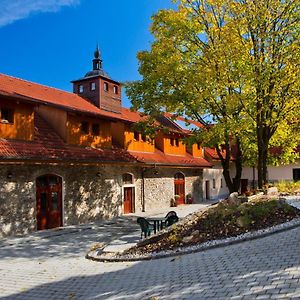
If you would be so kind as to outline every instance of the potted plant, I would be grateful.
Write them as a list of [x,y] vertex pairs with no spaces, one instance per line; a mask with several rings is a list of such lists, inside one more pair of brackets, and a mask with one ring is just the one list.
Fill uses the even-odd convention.
[[186,195],[186,203],[188,204],[192,204],[193,202],[193,198],[191,194],[190,193]]

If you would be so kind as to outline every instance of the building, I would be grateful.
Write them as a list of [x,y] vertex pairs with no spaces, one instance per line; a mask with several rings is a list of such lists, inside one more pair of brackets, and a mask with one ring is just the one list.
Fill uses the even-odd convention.
[[166,123],[170,130],[167,134],[160,132],[153,141],[143,133],[135,131],[133,124],[148,117],[123,107],[121,97],[122,87],[120,83],[110,78],[103,68],[99,50],[95,50],[93,62],[93,69],[82,78],[73,81],[73,93],[67,92],[9,76],[0,73],[0,237],[62,226],[90,222],[123,214],[170,206],[170,201],[177,195],[177,204],[184,204],[187,196],[192,197],[195,203],[203,201],[203,170],[212,166],[204,157],[202,149],[196,144],[189,148],[180,140],[187,133],[164,117],[159,122]]

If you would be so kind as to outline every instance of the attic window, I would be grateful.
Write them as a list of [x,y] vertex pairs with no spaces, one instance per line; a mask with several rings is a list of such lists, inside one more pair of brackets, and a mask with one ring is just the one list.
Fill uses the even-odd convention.
[[95,82],[91,82],[90,85],[90,89],[91,91],[95,91],[96,89],[96,83]]
[[135,141],[139,141],[139,132],[136,132],[135,130],[134,135],[134,139]]
[[1,123],[6,123],[13,124],[14,122],[14,110],[10,108],[1,108],[0,114],[1,112],[1,117],[0,119]]
[[99,136],[100,131],[100,127],[99,124],[92,124],[92,134],[95,136]]
[[113,89],[114,93],[114,94],[118,94],[118,86],[114,85]]
[[85,134],[89,134],[89,123],[85,121],[84,121],[82,122],[81,123],[81,132]]
[[79,93],[83,93],[84,91],[83,85],[79,85],[78,87],[78,91]]
[[104,87],[104,91],[108,92],[109,88],[109,86],[107,82],[104,82],[104,86],[102,87]]

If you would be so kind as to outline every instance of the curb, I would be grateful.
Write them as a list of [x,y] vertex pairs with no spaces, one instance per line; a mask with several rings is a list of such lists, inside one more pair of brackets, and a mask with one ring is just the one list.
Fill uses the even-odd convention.
[[273,234],[282,232],[290,230],[295,228],[300,227],[300,218],[297,218],[285,223],[280,224],[253,232],[249,232],[233,237],[225,238],[227,239],[209,241],[201,244],[183,248],[178,248],[172,251],[173,250],[166,251],[162,253],[152,253],[142,256],[121,256],[121,254],[117,257],[110,257],[98,255],[97,254],[99,250],[92,250],[87,253],[85,257],[87,259],[99,262],[129,262],[149,260],[163,258],[164,258],[205,251],[210,249],[219,248],[226,246],[237,244],[243,242],[257,239],[269,236]]

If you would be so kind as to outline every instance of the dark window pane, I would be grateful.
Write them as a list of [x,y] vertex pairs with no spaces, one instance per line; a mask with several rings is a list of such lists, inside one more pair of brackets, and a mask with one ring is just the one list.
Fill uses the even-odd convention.
[[179,147],[179,140],[177,139],[176,138],[175,143],[176,147]]
[[59,181],[58,177],[52,176],[50,176],[49,179],[49,185],[56,185],[60,182]]
[[45,193],[41,193],[40,196],[40,200],[41,206],[40,211],[41,209],[41,213],[46,213],[47,209],[47,194]]
[[170,142],[171,146],[174,146],[174,139],[172,138],[170,138]]
[[81,123],[81,130],[84,134],[88,134],[89,132],[89,123],[84,121]]
[[51,192],[51,210],[53,211],[58,210],[58,193],[56,192]]
[[47,178],[45,177],[39,177],[37,180],[37,186],[42,187],[48,186],[47,185]]
[[9,108],[1,108],[1,122],[4,123],[14,123],[14,110]]
[[133,176],[131,174],[127,173],[125,174],[123,174],[123,184],[132,184],[133,182]]
[[184,175],[181,173],[176,173],[174,177],[176,179],[184,179]]
[[134,140],[139,141],[139,132],[134,132]]
[[146,135],[143,134],[142,137],[142,141],[145,142],[146,142],[147,138]]
[[92,134],[96,136],[99,136],[100,132],[100,128],[99,124],[92,124]]

